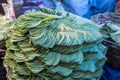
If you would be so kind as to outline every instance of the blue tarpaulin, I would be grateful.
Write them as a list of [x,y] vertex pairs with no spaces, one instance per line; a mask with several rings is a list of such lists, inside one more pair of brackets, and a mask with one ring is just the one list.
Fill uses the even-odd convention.
[[104,72],[102,77],[101,80],[120,80],[120,70],[118,70],[112,67],[108,64],[105,64],[104,68]]

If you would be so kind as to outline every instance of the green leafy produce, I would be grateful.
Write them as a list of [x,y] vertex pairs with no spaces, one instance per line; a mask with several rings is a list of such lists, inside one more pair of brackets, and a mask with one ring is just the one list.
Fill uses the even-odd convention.
[[100,29],[102,34],[103,34],[103,37],[107,40],[114,42],[118,44],[120,44],[120,24],[107,23],[105,26]]
[[0,58],[3,58],[5,54],[6,49],[5,44],[6,39],[8,38],[8,33],[10,28],[10,24],[6,19],[5,21],[5,17],[1,15],[0,16]]
[[11,80],[98,80],[102,73],[102,67],[106,59],[105,55],[105,51],[106,49],[101,43],[102,39],[102,35],[99,31],[98,25],[95,24],[89,20],[80,17],[70,13],[64,11],[60,12],[61,11],[56,11],[44,8],[41,9],[36,11],[31,11],[25,14],[20,16],[14,23],[12,28],[11,28],[9,37],[6,43],[7,50],[6,57],[4,64],[9,66],[10,67],[9,78]]

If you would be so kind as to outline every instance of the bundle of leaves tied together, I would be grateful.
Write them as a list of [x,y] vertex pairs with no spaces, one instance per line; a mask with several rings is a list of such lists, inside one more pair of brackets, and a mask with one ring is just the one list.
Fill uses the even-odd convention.
[[102,67],[106,59],[105,56],[105,49],[106,49],[101,43],[101,39],[102,35],[99,32],[98,26],[92,22],[67,12],[60,12],[42,8],[42,9],[35,11],[31,11],[21,16],[15,21],[14,25],[9,34],[9,38],[6,43],[7,43],[7,49],[6,60],[4,61],[5,65],[9,65],[9,80],[98,80],[100,77],[102,73]]

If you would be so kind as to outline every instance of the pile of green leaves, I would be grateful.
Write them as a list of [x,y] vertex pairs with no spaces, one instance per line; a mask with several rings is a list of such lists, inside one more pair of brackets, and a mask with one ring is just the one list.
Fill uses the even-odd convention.
[[118,44],[119,46],[120,44],[120,24],[111,23],[107,23],[106,25],[100,28],[100,30],[104,38],[105,39],[109,41],[111,41]]
[[10,24],[9,24],[7,20],[4,19],[4,16],[0,15],[0,43],[1,43],[7,39],[7,36]]
[[9,66],[9,80],[97,80],[101,77],[102,71],[102,67],[106,60],[105,53],[106,48],[101,44],[101,40],[102,36],[100,32],[99,33],[98,25],[95,24],[89,20],[82,18],[67,12],[61,12],[55,11],[48,9],[43,9],[45,8],[35,11],[31,11],[19,17],[15,22],[13,27],[10,31],[9,36],[9,38],[6,43],[7,50],[6,57],[5,62],[4,60],[5,65]]
[[0,58],[4,56],[5,54],[5,50],[6,50],[5,46],[5,42],[7,39],[10,26],[10,22],[9,24],[7,20],[5,20],[4,16],[0,15]]

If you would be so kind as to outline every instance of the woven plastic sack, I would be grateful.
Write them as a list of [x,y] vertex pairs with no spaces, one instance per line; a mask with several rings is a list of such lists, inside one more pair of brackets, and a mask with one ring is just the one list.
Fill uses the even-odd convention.
[[106,12],[107,13],[99,14],[95,15],[91,17],[91,20],[100,25],[104,24],[108,22],[114,23],[117,24],[115,23],[119,24],[120,22],[120,13],[118,13]]
[[102,43],[108,47],[107,54],[107,58],[108,58],[107,62],[112,66],[117,69],[120,69],[120,45],[117,44],[113,42],[109,41],[105,41]]
[[16,17],[17,17],[22,14],[23,14],[22,8],[23,6],[23,0],[14,0],[14,8]]

